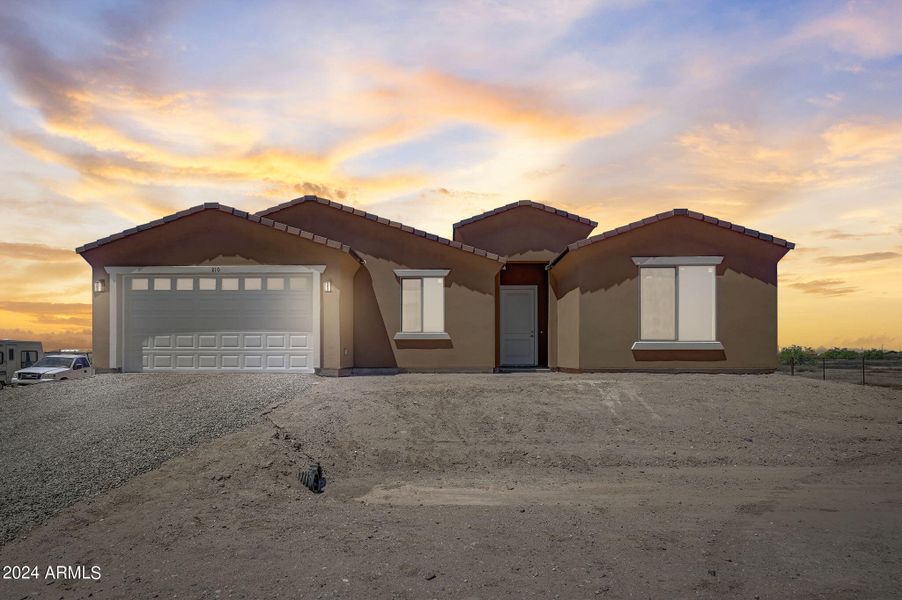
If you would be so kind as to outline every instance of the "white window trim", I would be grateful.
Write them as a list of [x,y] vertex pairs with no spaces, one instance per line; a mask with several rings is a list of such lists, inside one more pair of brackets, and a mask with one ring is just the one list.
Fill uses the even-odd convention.
[[[248,265],[244,266],[230,265],[188,265],[184,266],[151,266],[137,267],[131,266],[105,267],[105,271],[110,275],[109,322],[109,368],[113,369],[120,368],[123,364],[122,349],[118,339],[123,332],[119,324],[122,304],[125,298],[118,284],[121,280],[124,286],[124,276],[139,274],[173,274],[177,273],[206,274],[212,275],[238,273],[259,274],[274,273],[297,274],[313,274],[313,290],[320,290],[321,276],[325,269],[326,265]],[[322,320],[314,332],[313,347],[314,370],[321,367],[321,336]],[[321,294],[315,293],[312,296],[312,315],[321,315]]]
[[[407,278],[417,279],[434,278],[439,278],[443,280],[450,273],[450,269],[395,269],[394,273],[399,280]],[[446,340],[450,339],[450,335],[446,331],[438,332],[409,332],[399,331],[394,336],[394,340]],[[399,323],[403,328],[403,300],[400,304],[400,319]],[[447,311],[443,315],[443,327],[447,328],[445,323]],[[422,297],[422,289],[421,292],[421,311],[423,310]],[[443,301],[443,308],[447,305]]]
[[652,268],[659,267],[676,269],[675,337],[679,338],[679,266],[712,266],[721,265],[724,256],[674,256],[672,257],[632,257],[633,263],[639,267],[639,310],[638,329],[640,333],[640,339],[632,343],[631,350],[721,350],[725,348],[718,339],[717,316],[719,312],[717,301],[717,275],[715,271],[714,280],[714,340],[709,341],[665,340],[641,340],[641,333],[642,316],[641,311],[641,272],[642,268]]
[[722,343],[718,341],[698,341],[694,342],[684,341],[635,341],[630,349],[635,350],[721,350],[724,348]]
[[394,272],[398,278],[413,278],[436,277],[445,277],[450,273],[450,269],[395,269]]
[[399,332],[394,335],[394,340],[449,340],[451,339],[449,334],[445,332]]
[[674,267],[685,266],[713,266],[720,265],[723,260],[723,256],[675,256],[671,257],[631,257],[634,264],[641,267],[666,266]]

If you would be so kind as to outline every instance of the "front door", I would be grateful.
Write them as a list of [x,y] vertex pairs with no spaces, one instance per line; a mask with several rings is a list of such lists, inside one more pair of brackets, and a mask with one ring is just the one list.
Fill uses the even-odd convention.
[[533,285],[500,286],[500,361],[502,366],[537,366],[537,288]]

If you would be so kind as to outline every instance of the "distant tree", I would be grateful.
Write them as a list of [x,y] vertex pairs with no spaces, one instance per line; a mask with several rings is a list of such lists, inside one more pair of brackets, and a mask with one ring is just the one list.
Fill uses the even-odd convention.
[[802,364],[811,363],[815,361],[817,357],[816,351],[810,347],[804,347],[797,345],[793,345],[781,349],[778,355],[779,364],[789,364],[793,361],[797,364]]
[[832,359],[855,359],[861,356],[859,352],[854,349],[834,347],[821,353],[819,358]]
[[871,349],[863,350],[862,354],[865,359],[870,360],[883,360],[889,358],[889,354],[890,355],[895,353],[884,351],[886,350],[873,348]]

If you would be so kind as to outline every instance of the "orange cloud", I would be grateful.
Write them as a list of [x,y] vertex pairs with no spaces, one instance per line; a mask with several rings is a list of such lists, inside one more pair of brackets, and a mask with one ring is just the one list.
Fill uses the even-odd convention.
[[404,70],[384,64],[368,63],[364,71],[375,80],[374,88],[354,100],[373,113],[402,113],[408,126],[396,125],[383,131],[381,135],[387,137],[408,135],[412,129],[433,126],[438,122],[459,121],[483,125],[495,130],[522,130],[536,136],[567,140],[576,140],[607,136],[633,126],[650,115],[651,111],[646,106],[630,106],[608,111],[575,112],[557,102],[546,92],[467,79],[435,70]]
[[822,135],[830,155],[823,160],[841,166],[852,166],[867,165],[888,162],[902,157],[902,122],[892,121],[874,121],[870,122],[848,122],[835,125],[826,130]]
[[5,328],[0,327],[0,339],[15,339],[41,342],[45,351],[63,349],[79,349],[83,351],[89,351],[92,347],[91,329],[87,328],[74,331],[36,331],[31,329]]
[[848,286],[845,281],[834,279],[821,279],[802,282],[798,282],[790,283],[789,286],[800,290],[805,293],[829,296],[839,296],[849,294],[854,292],[858,289],[853,286]]
[[0,255],[12,259],[25,260],[42,262],[57,261],[69,261],[82,260],[72,249],[55,248],[41,244],[27,243],[22,243],[0,242]]
[[863,254],[839,256],[825,256],[818,258],[819,261],[830,264],[852,264],[865,263],[877,261],[882,261],[897,258],[902,255],[896,252],[872,252]]

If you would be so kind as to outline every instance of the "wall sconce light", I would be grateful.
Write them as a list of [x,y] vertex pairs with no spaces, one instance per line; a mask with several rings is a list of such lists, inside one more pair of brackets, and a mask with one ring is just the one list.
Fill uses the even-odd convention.
[[323,281],[323,291],[326,293],[330,293],[332,290],[332,285],[331,280],[327,280]]
[[102,293],[105,289],[105,281],[103,280],[96,280],[93,285],[93,289],[95,293]]

